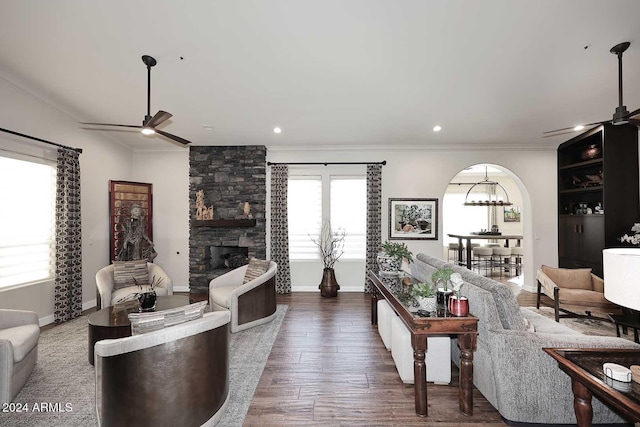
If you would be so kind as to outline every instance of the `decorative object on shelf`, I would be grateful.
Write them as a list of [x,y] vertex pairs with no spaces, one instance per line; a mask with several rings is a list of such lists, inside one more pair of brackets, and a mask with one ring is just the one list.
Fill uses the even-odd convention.
[[213,219],[214,212],[213,203],[210,207],[206,207],[204,200],[204,191],[202,189],[196,192],[196,220],[209,220]]
[[640,223],[633,223],[635,224],[631,227],[631,231],[635,234],[631,235],[625,234],[618,239],[622,242],[627,242],[637,246],[640,245]]
[[403,259],[410,263],[413,261],[412,255],[405,243],[390,242],[387,240],[381,246],[382,251],[378,253],[377,258],[378,267],[381,274],[397,274],[401,267]]
[[336,297],[340,286],[337,282],[335,276],[334,265],[344,253],[344,242],[347,234],[345,230],[341,229],[333,231],[329,221],[324,221],[321,229],[320,234],[317,238],[310,236],[311,241],[318,247],[320,256],[324,266],[323,277],[321,282],[318,287],[321,291],[321,296],[326,297]]
[[436,293],[434,289],[431,284],[423,282],[419,282],[421,283],[414,284],[412,288],[412,294],[414,298],[418,304],[421,310],[432,312],[436,311],[437,306],[436,299]]
[[249,202],[245,202],[243,208],[243,212],[245,217],[248,218],[253,218],[253,216],[251,213],[251,208]]
[[449,284],[459,283],[461,284],[463,280],[459,273],[454,273],[452,269],[448,268],[439,268],[432,274],[431,279],[437,291],[437,304],[444,308],[448,308],[450,298],[454,290],[449,288]]
[[140,304],[140,311],[144,312],[151,311],[155,311],[157,297],[155,291],[151,291],[149,292],[145,292],[138,295],[138,300]]
[[[476,183],[469,188],[465,197],[464,206],[511,206],[512,204],[504,187],[496,181],[489,180],[488,175],[488,169],[485,165],[485,176],[484,180]],[[496,193],[499,188],[502,194]]]
[[437,240],[438,236],[438,199],[393,199],[389,198],[389,239],[416,240]]
[[459,297],[455,295],[451,295],[449,299],[449,312],[453,315],[457,317],[466,317],[469,313],[469,303],[467,297]]
[[583,151],[582,150],[581,156],[580,156],[582,160],[589,160],[594,159],[598,157],[600,157],[601,152],[601,148],[596,144],[592,144]]

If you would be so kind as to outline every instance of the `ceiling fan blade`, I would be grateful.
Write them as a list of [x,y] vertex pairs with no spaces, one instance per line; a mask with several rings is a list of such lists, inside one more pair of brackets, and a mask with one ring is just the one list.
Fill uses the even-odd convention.
[[629,119],[629,123],[640,127],[640,119]]
[[159,110],[146,124],[147,128],[148,127],[154,128],[162,123],[172,117],[172,114],[165,111]]
[[626,116],[628,117],[633,117],[640,114],[640,108],[638,109],[637,109],[631,112]]
[[157,133],[175,141],[180,143],[184,145],[187,145],[191,143],[191,142],[187,140],[169,133],[156,129],[155,128],[156,133]]
[[[560,132],[569,131],[574,131],[575,126],[571,126],[573,127],[570,127],[543,132],[543,135],[547,135],[556,133]],[[612,121],[608,120],[606,121],[596,122],[583,125],[582,126],[586,128],[586,127],[604,124],[610,123]]]
[[103,123],[83,122],[79,122],[80,124],[98,126],[114,126],[119,127],[138,128],[142,128],[142,126],[138,125],[133,125],[115,124]]

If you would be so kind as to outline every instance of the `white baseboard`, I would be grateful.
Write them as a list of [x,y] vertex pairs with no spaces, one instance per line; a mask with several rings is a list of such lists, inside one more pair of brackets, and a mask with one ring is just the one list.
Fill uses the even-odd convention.
[[[39,318],[39,325],[40,327],[48,325],[55,322],[55,318],[54,314],[52,314]],[[92,308],[96,307],[97,301],[96,299],[95,299],[82,303],[82,311],[85,311]]]

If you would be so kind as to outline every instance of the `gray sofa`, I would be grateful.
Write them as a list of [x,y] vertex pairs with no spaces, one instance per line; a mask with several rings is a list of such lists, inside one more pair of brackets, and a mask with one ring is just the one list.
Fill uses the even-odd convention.
[[[447,267],[461,274],[464,280],[460,293],[469,298],[470,312],[479,318],[477,348],[474,354],[474,385],[499,412],[508,423],[574,424],[576,420],[573,407],[573,396],[569,376],[559,369],[556,361],[541,350],[545,347],[574,348],[640,348],[636,343],[620,338],[587,336],[529,310],[520,308],[512,291],[507,286],[475,273],[465,268],[451,264],[424,254],[418,254],[415,261],[411,266],[412,275],[423,281],[430,281],[431,274],[438,268]],[[593,423],[621,423],[626,422],[595,397],[593,397]],[[452,340],[452,359],[459,367],[459,351],[456,340]],[[535,332],[527,331],[524,319],[528,319],[535,328]]]

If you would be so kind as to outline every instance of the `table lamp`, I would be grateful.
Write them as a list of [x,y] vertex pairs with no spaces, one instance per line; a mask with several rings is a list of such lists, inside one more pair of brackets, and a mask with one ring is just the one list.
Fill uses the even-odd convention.
[[640,318],[640,248],[614,248],[603,250],[604,288],[604,295],[607,300],[623,307],[623,311],[624,315],[634,319]]

